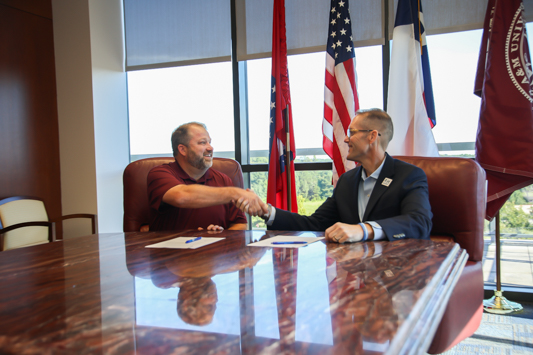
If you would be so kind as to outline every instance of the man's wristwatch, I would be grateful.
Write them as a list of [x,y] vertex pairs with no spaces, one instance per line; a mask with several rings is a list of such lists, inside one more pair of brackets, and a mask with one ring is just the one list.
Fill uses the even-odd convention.
[[269,217],[270,218],[272,210],[272,208],[271,204],[268,204],[268,213],[261,216],[259,217],[262,218],[264,221],[268,221]]

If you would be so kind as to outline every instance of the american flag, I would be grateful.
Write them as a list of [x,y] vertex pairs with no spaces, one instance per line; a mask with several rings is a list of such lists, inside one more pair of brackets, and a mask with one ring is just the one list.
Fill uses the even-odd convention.
[[[288,75],[287,52],[285,22],[285,11],[284,0],[274,0],[273,23],[272,56],[272,76],[270,110],[270,150],[267,195],[267,202],[275,207],[288,210],[289,202],[289,186],[287,182],[287,174],[290,174],[290,196],[291,206],[290,211],[298,212],[294,169],[295,147],[290,100],[290,91]],[[286,159],[287,139],[288,133],[290,137],[289,141],[290,157],[287,165]],[[285,120],[288,110],[288,122]]]
[[325,98],[323,128],[323,148],[326,153],[333,161],[333,182],[335,186],[339,176],[345,172],[355,167],[355,163],[346,159],[348,147],[344,142],[349,124],[359,108],[359,103],[356,85],[355,57],[348,0],[332,0],[331,4],[327,46],[325,84]]

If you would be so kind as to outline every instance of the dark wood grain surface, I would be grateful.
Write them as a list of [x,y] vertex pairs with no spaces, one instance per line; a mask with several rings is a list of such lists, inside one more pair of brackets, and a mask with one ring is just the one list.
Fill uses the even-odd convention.
[[[452,243],[417,240],[386,241],[340,245],[321,241],[296,249],[256,247],[247,246],[255,241],[281,234],[318,236],[322,233],[268,231],[226,231],[215,234],[195,231],[176,233],[123,233],[94,235],[0,253],[0,353],[25,354],[134,354],[348,354],[419,353],[424,351],[440,318],[439,310],[454,284],[455,274],[462,269],[466,254]],[[225,237],[226,239],[196,250],[155,249],[144,246],[180,236],[195,237]]]
[[[57,105],[55,60],[51,0],[0,0],[0,167],[0,199],[15,196],[35,196],[44,200],[49,218],[54,219],[62,216],[58,118]],[[58,236],[62,236],[62,225],[58,223]],[[76,131],[66,133],[75,135]]]

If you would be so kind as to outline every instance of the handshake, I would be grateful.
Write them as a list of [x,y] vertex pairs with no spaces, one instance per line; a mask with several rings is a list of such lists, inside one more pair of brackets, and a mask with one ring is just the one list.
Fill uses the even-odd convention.
[[247,213],[251,216],[258,216],[267,219],[270,217],[270,206],[262,201],[257,194],[250,189],[242,190],[244,189],[238,189],[239,191],[235,199],[232,201],[242,212]]

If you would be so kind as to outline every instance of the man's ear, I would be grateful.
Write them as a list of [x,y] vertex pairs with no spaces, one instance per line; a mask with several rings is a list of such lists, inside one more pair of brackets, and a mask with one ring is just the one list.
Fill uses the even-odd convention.
[[185,145],[181,144],[178,145],[178,150],[179,154],[183,155],[181,156],[186,156],[187,154],[187,149],[186,151],[187,147]]
[[378,133],[379,132],[375,131],[376,130],[370,132],[368,138],[369,136],[369,144],[372,144],[376,142],[377,141]]

